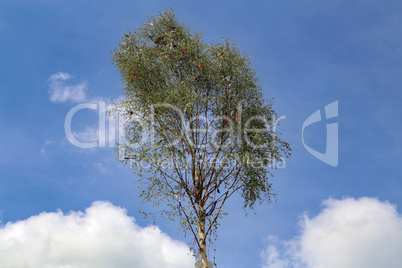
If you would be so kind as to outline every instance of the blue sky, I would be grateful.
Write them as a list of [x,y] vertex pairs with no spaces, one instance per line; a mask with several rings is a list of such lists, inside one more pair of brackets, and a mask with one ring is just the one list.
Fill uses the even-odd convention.
[[[125,208],[120,217],[134,217],[140,229],[152,224],[152,219],[143,219],[138,213],[139,205],[136,177],[117,160],[113,148],[79,149],[70,144],[65,136],[64,121],[68,111],[80,102],[113,101],[122,93],[119,75],[110,62],[110,54],[124,31],[138,27],[148,16],[171,6],[176,10],[178,18],[196,31],[203,33],[205,42],[218,41],[224,36],[236,41],[250,55],[263,87],[265,98],[274,98],[276,113],[287,116],[278,129],[294,150],[292,157],[286,160],[286,168],[274,171],[273,186],[278,198],[277,203],[257,207],[257,215],[244,216],[240,199],[233,199],[227,207],[229,214],[220,225],[216,256],[218,267],[297,267],[293,262],[297,255],[285,255],[286,241],[298,241],[301,253],[306,248],[308,229],[322,225],[306,225],[306,219],[319,219],[340,211],[346,213],[369,207],[389,212],[400,221],[397,207],[402,207],[401,183],[402,110],[399,106],[402,99],[402,3],[398,1],[327,1],[161,1],[66,1],[62,0],[14,1],[0,1],[0,93],[0,219],[3,225],[23,221],[42,212],[68,211],[83,211],[90,206],[93,210]],[[339,166],[333,167],[315,158],[304,147],[302,141],[302,124],[310,115],[334,101],[339,103],[339,117],[317,123],[305,129],[305,143],[318,151],[325,152],[326,123],[339,123]],[[97,113],[84,109],[75,116],[72,128],[78,137],[93,142],[93,130],[97,128]],[[59,73],[70,74],[59,88],[81,91],[81,98],[52,101],[50,77]],[[173,241],[190,242],[176,233],[176,226],[161,218],[156,224]],[[312,258],[297,261],[311,267],[317,267],[319,260]],[[95,201],[109,201],[101,206],[90,205]],[[272,257],[276,251],[281,261]],[[385,227],[380,220],[376,226]],[[395,267],[402,265],[395,259]]]

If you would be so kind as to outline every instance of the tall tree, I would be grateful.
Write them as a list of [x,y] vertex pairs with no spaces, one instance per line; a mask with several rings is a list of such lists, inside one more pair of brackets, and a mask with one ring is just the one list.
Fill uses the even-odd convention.
[[[141,194],[144,202],[153,202],[155,206],[167,206],[159,213],[172,219],[179,217],[180,221],[180,229],[191,232],[198,248],[195,253],[200,255],[203,268],[208,267],[207,240],[211,243],[216,234],[219,219],[224,215],[223,206],[234,193],[239,193],[244,200],[244,208],[253,209],[256,202],[270,201],[273,195],[269,179],[272,169],[290,155],[289,145],[280,139],[276,130],[277,116],[272,107],[272,101],[264,101],[261,86],[248,56],[241,53],[237,44],[225,39],[219,43],[208,44],[203,42],[201,34],[190,30],[184,23],[179,23],[173,10],[165,10],[156,16],[152,16],[140,27],[131,32],[124,33],[123,37],[112,54],[112,60],[120,72],[124,86],[124,96],[121,102],[115,105],[113,112],[126,115],[125,130],[125,140],[119,144],[120,160],[130,165],[138,175],[143,186]],[[143,212],[146,216],[157,213]]]

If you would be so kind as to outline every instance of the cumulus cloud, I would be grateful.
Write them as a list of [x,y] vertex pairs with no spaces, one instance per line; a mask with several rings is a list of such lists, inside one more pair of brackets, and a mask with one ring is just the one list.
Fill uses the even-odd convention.
[[48,80],[49,84],[50,94],[50,99],[52,102],[59,103],[70,101],[75,102],[81,102],[86,100],[86,95],[85,91],[87,90],[88,86],[87,81],[76,85],[69,85],[65,82],[70,79],[71,75],[67,73],[60,72],[50,76]]
[[305,214],[301,222],[301,235],[289,241],[280,241],[273,237],[268,238],[269,245],[263,254],[264,262],[263,268],[340,268],[376,268],[380,267],[395,268],[402,267],[402,219],[395,206],[387,202],[382,202],[374,198],[363,197],[359,199],[349,198],[341,200],[329,199],[323,202],[324,208],[316,217],[310,218]]
[[65,214],[60,211],[52,213],[43,213],[15,223],[8,223],[0,228],[0,267],[61,268],[128,268],[137,267],[146,268],[165,267],[169,268],[192,267],[195,261],[189,254],[189,249],[184,243],[173,240],[156,227],[141,227],[136,224],[133,218],[127,216],[126,211],[107,202],[94,202],[85,212],[72,212]]

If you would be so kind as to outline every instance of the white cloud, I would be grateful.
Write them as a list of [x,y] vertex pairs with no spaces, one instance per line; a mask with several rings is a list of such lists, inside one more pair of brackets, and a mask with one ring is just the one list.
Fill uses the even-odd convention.
[[326,207],[316,217],[310,218],[305,214],[301,222],[301,235],[289,241],[279,241],[274,238],[270,237],[268,246],[263,255],[265,264],[263,268],[295,268],[299,267],[316,268],[376,268],[380,267],[395,268],[402,267],[402,217],[398,213],[396,207],[387,202],[381,202],[374,198],[363,197],[359,199],[349,198],[341,200],[328,199],[322,204]]
[[59,140],[55,140],[47,139],[40,149],[40,153],[45,156],[54,154],[55,153],[61,153],[66,147],[67,143],[65,139]]
[[64,82],[72,77],[67,73],[60,72],[50,76],[48,80],[49,84],[50,92],[49,90],[50,96],[50,100],[56,103],[60,103],[68,101],[77,102],[81,102],[86,100],[86,95],[85,91],[87,90],[88,86],[87,81],[76,85],[68,85]]
[[189,248],[183,243],[172,239],[165,234],[161,232],[159,228],[148,227],[144,228],[137,225],[131,217],[127,216],[126,211],[107,202],[94,202],[85,212],[71,212],[65,215],[60,211],[52,213],[43,213],[15,223],[8,223],[0,228],[0,262],[2,267],[57,268],[130,268],[134,267],[149,268],[161,267],[172,268],[185,268],[194,266],[194,258],[189,255]]
[[107,174],[109,171],[109,170],[105,165],[105,163],[97,162],[95,163],[93,163],[93,165],[97,170],[103,174]]
[[47,148],[50,146],[54,145],[57,142],[50,140],[46,140],[44,145],[41,147],[40,152],[44,155],[48,154],[47,153]]
[[92,142],[96,142],[100,139],[99,138],[103,140],[107,137],[105,137],[106,134],[102,132],[99,133],[98,128],[96,127],[87,126],[81,131],[74,132],[72,133],[75,138],[81,142],[87,142],[85,143]]
[[[116,142],[117,142],[113,136],[109,134],[109,128],[104,131],[99,131],[98,126],[92,126],[87,125],[83,129],[75,131],[71,131],[71,133],[67,134],[65,138],[59,140],[55,140],[47,139],[40,149],[40,153],[44,155],[51,155],[55,153],[61,153],[66,150],[71,151],[71,148],[80,148],[91,149],[89,150],[79,150],[79,152],[94,152],[93,148],[95,149],[99,147],[109,147],[113,148]],[[108,120],[106,123],[108,127]],[[74,152],[78,152],[75,149]],[[104,144],[101,146],[100,143]]]

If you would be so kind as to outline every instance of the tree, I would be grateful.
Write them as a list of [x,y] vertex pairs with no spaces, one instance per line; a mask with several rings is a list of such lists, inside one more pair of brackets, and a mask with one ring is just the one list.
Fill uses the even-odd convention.
[[[244,208],[253,209],[256,202],[271,201],[273,195],[269,178],[272,174],[270,168],[275,168],[275,162],[283,162],[290,154],[290,146],[278,137],[276,126],[278,122],[277,115],[272,108],[272,101],[264,101],[261,86],[253,68],[249,57],[241,53],[237,44],[225,39],[220,43],[207,44],[203,42],[201,34],[192,31],[184,24],[178,22],[174,11],[170,9],[149,18],[147,22],[133,31],[125,33],[112,54],[112,61],[119,70],[125,87],[123,100],[114,107],[113,112],[125,115],[127,120],[124,125],[126,139],[119,144],[120,161],[130,165],[140,178],[143,202],[153,202],[155,207],[162,205],[167,206],[159,213],[172,219],[179,217],[180,228],[191,233],[195,237],[203,268],[207,267],[207,240],[211,243],[216,234],[219,219],[224,215],[223,206],[234,193],[239,193],[244,200]],[[145,216],[158,214],[143,212]]]

